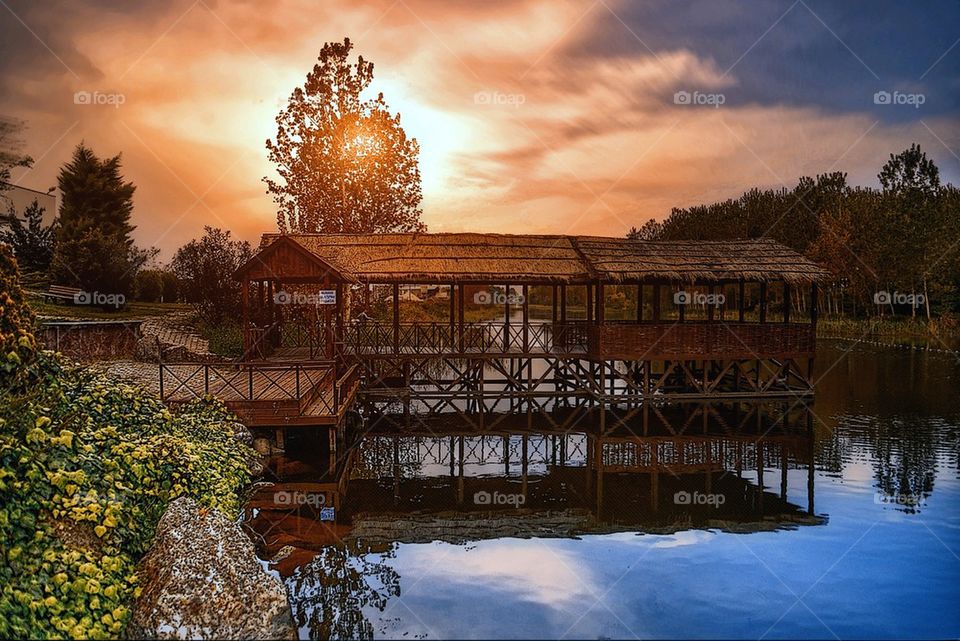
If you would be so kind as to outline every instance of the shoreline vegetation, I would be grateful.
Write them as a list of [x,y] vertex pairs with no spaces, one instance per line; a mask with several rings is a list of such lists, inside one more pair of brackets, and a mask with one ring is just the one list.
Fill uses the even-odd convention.
[[39,348],[33,333],[35,317],[19,285],[16,260],[0,245],[0,587],[0,638],[120,638],[131,616],[133,602],[142,591],[136,565],[152,543],[157,523],[171,501],[188,496],[208,510],[217,510],[234,519],[242,506],[242,493],[251,480],[249,463],[257,454],[237,436],[235,419],[218,400],[200,399],[172,412],[157,398],[138,386],[120,383]]

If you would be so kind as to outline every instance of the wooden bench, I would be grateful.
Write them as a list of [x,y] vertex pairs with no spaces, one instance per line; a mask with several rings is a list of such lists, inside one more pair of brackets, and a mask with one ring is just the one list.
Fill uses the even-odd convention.
[[50,285],[48,289],[44,294],[44,298],[49,302],[55,302],[60,301],[72,304],[77,301],[77,296],[84,293],[82,289],[60,285]]

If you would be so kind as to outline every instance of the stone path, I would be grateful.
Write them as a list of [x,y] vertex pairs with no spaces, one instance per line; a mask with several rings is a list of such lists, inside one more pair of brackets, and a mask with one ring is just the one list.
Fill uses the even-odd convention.
[[139,356],[151,360],[156,360],[156,341],[160,341],[164,360],[177,360],[200,361],[217,359],[209,350],[209,341],[196,334],[189,325],[191,312],[179,312],[163,316],[153,317],[144,321],[141,326],[144,348]]

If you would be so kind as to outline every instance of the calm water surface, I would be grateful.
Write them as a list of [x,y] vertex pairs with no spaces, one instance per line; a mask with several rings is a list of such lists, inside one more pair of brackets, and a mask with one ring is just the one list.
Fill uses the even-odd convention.
[[[349,482],[337,500],[337,523],[251,501],[250,524],[262,537],[262,555],[288,586],[302,638],[620,638],[939,638],[960,636],[960,392],[960,365],[952,355],[862,346],[827,341],[818,356],[819,379],[808,432],[803,413],[790,412],[786,426],[767,415],[758,434],[746,408],[720,408],[704,434],[698,414],[679,440],[668,429],[652,430],[658,436],[603,451],[607,470],[599,484],[590,465],[596,451],[584,427],[559,440],[535,434],[466,439],[462,458],[458,438],[367,436],[352,463]],[[279,474],[285,482],[328,480],[306,453],[318,450],[307,441],[290,445]],[[522,496],[523,506],[476,504],[477,491],[502,498]],[[722,504],[677,504],[677,492],[696,497],[722,496]],[[649,474],[653,448],[664,472]],[[764,434],[760,459],[755,443]]]

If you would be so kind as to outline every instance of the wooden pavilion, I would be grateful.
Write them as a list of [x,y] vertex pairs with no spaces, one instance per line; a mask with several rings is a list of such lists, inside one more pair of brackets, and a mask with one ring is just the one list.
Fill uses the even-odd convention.
[[[363,381],[360,393],[371,402],[419,401],[431,411],[485,412],[506,403],[512,407],[559,400],[577,403],[641,404],[645,399],[790,396],[811,396],[815,340],[817,286],[829,273],[798,253],[770,239],[714,241],[643,241],[589,236],[458,233],[393,233],[389,234],[265,234],[256,254],[235,273],[242,284],[245,358],[251,362],[332,362],[339,373],[357,366]],[[427,304],[433,316],[402,317],[419,297],[409,294],[416,285],[444,293]]]

